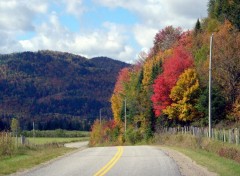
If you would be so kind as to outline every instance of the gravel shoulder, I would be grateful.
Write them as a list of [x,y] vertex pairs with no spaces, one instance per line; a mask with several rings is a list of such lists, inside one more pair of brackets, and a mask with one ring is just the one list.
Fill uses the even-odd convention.
[[78,148],[87,147],[89,142],[90,141],[85,141],[83,142],[79,142],[67,143],[63,146],[70,148]]
[[219,175],[213,172],[208,171],[208,169],[207,168],[197,164],[197,163],[190,158],[179,152],[165,147],[156,147],[161,150],[167,155],[173,159],[177,164],[179,168],[179,170],[182,176],[216,176]]

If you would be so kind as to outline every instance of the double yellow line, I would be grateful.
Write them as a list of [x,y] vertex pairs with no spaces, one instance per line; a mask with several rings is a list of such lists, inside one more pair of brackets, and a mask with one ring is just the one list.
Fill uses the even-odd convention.
[[122,155],[123,151],[123,147],[121,146],[119,146],[118,149],[117,153],[116,153],[112,159],[102,168],[96,173],[95,172],[94,176],[104,176],[116,163],[120,158]]

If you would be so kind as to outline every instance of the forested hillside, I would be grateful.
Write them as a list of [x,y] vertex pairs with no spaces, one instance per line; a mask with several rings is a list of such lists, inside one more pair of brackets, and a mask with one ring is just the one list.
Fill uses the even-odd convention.
[[[240,117],[240,22],[239,20],[240,8],[239,0],[209,0],[208,17],[203,19],[196,19],[196,26],[190,31],[183,31],[180,27],[176,28],[169,26],[161,30],[156,34],[153,42],[153,46],[145,59],[141,60],[131,68],[126,68],[120,71],[111,100],[114,117],[114,122],[106,123],[107,129],[112,129],[113,133],[109,136],[103,132],[104,139],[122,142],[124,138],[124,129],[125,99],[126,103],[127,131],[125,138],[135,141],[150,138],[154,132],[164,127],[190,125],[203,127],[208,125],[208,94],[210,37],[213,33],[212,83],[212,116],[213,126],[239,125]],[[95,122],[94,128],[98,129],[98,122]]]
[[63,128],[61,129],[84,130],[88,130],[95,118],[99,117],[99,110],[102,109],[102,116],[111,119],[112,115],[109,101],[119,70],[127,66],[125,63],[104,57],[100,57],[89,59],[80,56],[67,53],[48,51],[40,51],[38,52],[30,52],[16,53],[4,55],[0,55],[0,130],[9,129],[9,122],[11,118],[18,118],[21,124],[22,129],[32,129],[32,123],[35,122],[35,128],[41,130]]

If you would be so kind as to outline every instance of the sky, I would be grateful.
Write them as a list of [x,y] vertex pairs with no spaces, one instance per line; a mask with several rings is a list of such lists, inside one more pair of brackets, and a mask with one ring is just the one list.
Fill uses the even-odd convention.
[[152,47],[155,34],[160,30],[170,25],[176,27],[180,27],[184,30],[192,30],[198,18],[202,19],[207,16],[207,6],[208,0],[0,0],[0,54],[5,54],[15,52],[29,51],[48,50],[67,52],[84,56],[88,58],[99,56],[105,56],[130,63],[137,59],[140,52],[147,51]]

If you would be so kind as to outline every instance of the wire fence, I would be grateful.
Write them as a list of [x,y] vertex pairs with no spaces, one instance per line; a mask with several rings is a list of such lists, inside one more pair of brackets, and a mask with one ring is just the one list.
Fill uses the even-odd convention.
[[[189,126],[185,126],[183,127],[174,127],[162,128],[158,130],[157,129],[158,133],[171,134],[189,134],[198,137],[209,137],[209,129],[207,128],[191,127],[193,126],[187,127]],[[239,136],[240,131],[239,128],[229,129],[216,129],[212,128],[212,134],[211,138],[218,141],[227,142],[233,144],[239,145],[240,143],[240,134]]]

